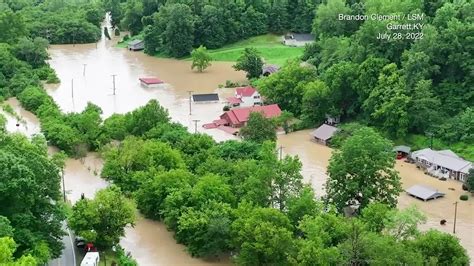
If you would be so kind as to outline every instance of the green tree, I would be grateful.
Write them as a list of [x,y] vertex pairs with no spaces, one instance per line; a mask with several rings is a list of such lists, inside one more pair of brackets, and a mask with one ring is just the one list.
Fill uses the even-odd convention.
[[71,215],[68,220],[69,225],[77,234],[85,237],[90,236],[93,231],[93,239],[87,239],[95,242],[97,247],[107,249],[119,243],[120,237],[125,236],[125,226],[134,226],[135,218],[135,207],[132,201],[125,198],[117,187],[113,186],[97,192],[94,200],[84,199],[80,200],[73,206]]
[[125,28],[129,30],[132,36],[138,34],[143,28],[142,20],[143,14],[143,6],[142,1],[134,0],[128,0],[126,4],[126,10],[123,19],[121,23]]
[[304,92],[302,100],[301,113],[301,118],[305,124],[312,127],[319,124],[324,121],[326,115],[330,109],[331,104],[329,98],[330,91],[325,82],[320,80],[316,80],[308,83],[304,87]]
[[190,7],[184,4],[170,4],[161,7],[157,16],[157,20],[156,25],[161,33],[160,37],[163,50],[173,57],[182,57],[187,55],[192,51],[192,47],[194,40],[194,33],[195,29],[194,22],[194,18]]
[[49,58],[47,51],[49,44],[47,40],[39,37],[34,38],[33,40],[25,37],[21,37],[18,42],[14,47],[15,53],[17,58],[21,60],[25,61],[35,68],[39,67],[46,64],[46,62]]
[[367,230],[372,232],[379,233],[385,228],[388,216],[390,214],[390,208],[388,205],[377,202],[373,202],[368,205],[362,210],[361,215],[361,220],[365,223]]
[[158,219],[163,219],[163,213],[165,198],[174,191],[180,190],[185,188],[190,189],[196,183],[196,177],[192,174],[184,170],[172,170],[167,172],[157,174],[153,178],[142,185],[135,195],[137,201],[138,209],[149,218]]
[[264,64],[262,59],[258,51],[254,48],[245,48],[243,54],[238,58],[236,63],[233,67],[237,70],[241,70],[247,72],[247,75],[246,75],[248,79],[255,78],[259,78],[262,73],[262,68]]
[[173,169],[181,169],[185,166],[181,155],[178,151],[173,149],[167,144],[153,140],[143,140],[132,137],[127,137],[122,143],[120,147],[114,147],[105,152],[105,161],[101,176],[106,179],[111,180],[125,191],[130,192],[136,191],[141,185],[149,179],[151,179],[150,175],[155,172],[166,171]]
[[326,187],[327,197],[330,203],[334,204],[340,212],[345,207],[356,201],[360,205],[359,210],[363,210],[370,202],[376,201],[387,204],[392,207],[396,206],[398,195],[402,190],[398,172],[394,169],[395,159],[391,143],[382,137],[372,129],[368,128],[362,128],[344,142],[340,150],[336,151],[330,159],[328,170],[329,177]]
[[197,68],[198,72],[203,72],[207,67],[211,66],[211,62],[212,58],[211,57],[207,51],[206,47],[205,47],[201,45],[199,48],[195,49],[191,52],[192,62],[191,69]]
[[297,61],[291,61],[276,73],[261,79],[257,83],[257,87],[259,88],[259,92],[270,102],[279,104],[280,108],[281,108],[292,113],[298,118],[302,112],[302,102],[307,84],[316,78],[316,74],[314,70],[310,68],[300,66]]
[[266,118],[264,114],[259,112],[251,112],[249,116],[247,124],[240,130],[240,136],[247,141],[252,141],[258,143],[262,143],[267,140],[276,141],[277,137],[276,136],[276,130],[274,122],[271,120]]
[[216,6],[210,5],[205,5],[202,10],[201,16],[199,16],[200,20],[196,24],[196,42],[208,48],[213,49],[218,48],[225,44],[226,40],[226,30],[224,27],[224,16],[222,8]]
[[244,265],[283,265],[288,264],[289,256],[293,251],[294,245],[292,234],[292,228],[289,220],[284,214],[275,209],[269,208],[263,208],[249,209],[248,206],[241,206],[236,212],[237,219],[232,223],[233,245],[238,250],[237,263]]
[[339,14],[351,14],[351,9],[345,5],[345,1],[341,0],[334,0],[328,2],[324,4],[319,5],[317,9],[313,25],[313,33],[320,38],[323,38],[329,36],[337,36],[346,34],[348,26],[355,22],[347,23],[346,21],[337,19]]
[[309,186],[304,186],[297,195],[292,195],[288,198],[287,205],[287,215],[290,220],[295,228],[299,225],[299,223],[305,215],[311,216],[315,216],[319,214],[322,210],[322,206],[320,202],[316,201],[313,189]]
[[418,225],[426,222],[426,218],[424,214],[415,206],[417,205],[413,205],[403,210],[392,210],[388,213],[385,221],[384,222],[385,226],[384,231],[387,235],[391,235],[398,240],[406,240],[415,238],[419,233],[418,229]]
[[441,103],[439,99],[432,94],[431,88],[432,82],[427,80],[420,80],[416,85],[413,90],[410,101],[407,108],[408,113],[409,117],[409,125],[410,131],[423,134],[429,129],[440,122],[440,116],[438,112],[441,107]]
[[[34,251],[43,250],[42,255],[36,258],[42,263],[61,254],[62,246],[61,240],[63,233],[61,226],[64,215],[62,208],[57,202],[61,200],[59,168],[48,158],[46,145],[39,139],[35,138],[31,142],[23,136],[3,134],[0,139],[0,189],[0,211],[2,234],[13,237],[17,244],[15,254],[16,258]],[[10,225],[13,230],[13,235],[11,235]]]
[[14,240],[12,238],[8,237],[1,237],[0,240],[0,263],[1,265],[12,266],[28,266],[37,265],[38,261],[32,256],[30,254],[21,256],[20,258],[15,260],[13,255],[16,249],[16,244]]
[[430,230],[424,233],[415,240],[413,244],[415,248],[422,254],[425,261],[432,261],[438,265],[469,265],[470,260],[465,249],[461,245],[456,237],[449,234],[440,232],[436,230]]
[[214,201],[210,201],[201,209],[189,208],[180,216],[176,235],[177,241],[187,244],[187,250],[194,256],[205,257],[209,257],[230,251],[230,226],[233,219],[232,216],[232,209],[229,204]]

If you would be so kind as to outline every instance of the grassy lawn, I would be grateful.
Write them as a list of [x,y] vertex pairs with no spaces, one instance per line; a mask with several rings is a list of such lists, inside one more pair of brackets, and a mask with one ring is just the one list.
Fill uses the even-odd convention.
[[[438,139],[433,138],[433,149],[440,150],[445,149],[449,149],[453,151],[465,159],[470,161],[474,161],[474,146],[466,143],[462,142],[455,143],[450,145]],[[430,138],[426,136],[422,135],[409,134],[408,136],[403,139],[396,140],[394,141],[396,145],[407,145],[411,147],[413,151],[425,148],[430,147]]]
[[214,61],[229,61],[234,62],[239,58],[245,48],[252,47],[256,48],[264,59],[266,63],[276,64],[281,66],[289,59],[296,58],[302,55],[305,47],[290,47],[282,44],[280,36],[267,34],[268,35],[263,35],[254,37],[231,44],[225,46],[221,48],[213,50],[208,50]]
[[[292,47],[286,46],[281,43],[281,37],[276,35],[266,34],[268,35],[263,35],[249,38],[232,44],[230,44],[218,49],[208,50],[214,61],[222,61],[235,62],[240,56],[245,48],[252,47],[256,48],[264,59],[266,63],[274,64],[282,66],[287,60],[299,57],[303,54],[304,47]],[[118,43],[116,47],[123,48],[127,48],[128,42],[137,39],[142,39],[144,35],[140,34],[130,38],[128,41]],[[153,56],[163,58],[168,58],[170,57],[162,53],[158,53]],[[183,60],[190,60],[190,57],[187,57]]]

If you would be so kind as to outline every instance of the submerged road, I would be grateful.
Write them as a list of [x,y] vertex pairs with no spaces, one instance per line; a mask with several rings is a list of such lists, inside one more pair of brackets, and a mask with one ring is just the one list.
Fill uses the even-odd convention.
[[75,249],[73,236],[71,232],[67,227],[65,223],[64,225],[64,230],[66,231],[66,235],[64,236],[62,240],[64,245],[64,248],[60,257],[49,262],[48,265],[51,266],[74,266],[78,265],[77,262],[77,258],[76,249]]

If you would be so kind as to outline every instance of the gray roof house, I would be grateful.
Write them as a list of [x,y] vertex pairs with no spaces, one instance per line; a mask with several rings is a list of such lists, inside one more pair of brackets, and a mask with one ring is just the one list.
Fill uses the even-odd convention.
[[446,194],[442,193],[435,189],[430,187],[419,185],[414,185],[406,190],[407,193],[412,196],[420,199],[424,201],[425,201],[442,197]]
[[470,169],[473,168],[472,162],[463,159],[450,150],[443,150],[439,151],[433,150],[429,148],[426,148],[421,150],[415,151],[410,155],[415,161],[419,167],[423,168],[430,174],[439,177],[443,177],[445,176],[449,178],[461,181],[465,181]]
[[324,145],[327,145],[329,140],[333,137],[333,135],[337,132],[338,128],[335,127],[327,124],[322,124],[322,125],[312,132],[311,135],[313,138],[313,140]]
[[193,94],[192,96],[193,102],[197,102],[201,103],[206,102],[217,102],[219,101],[219,97],[217,93],[210,93],[208,94]]
[[137,40],[139,39],[131,41],[128,44],[128,49],[131,51],[136,51],[144,49],[144,41],[142,40]]
[[310,34],[304,34],[290,33],[284,36],[283,37],[283,44],[289,46],[304,46],[315,41],[315,36]]

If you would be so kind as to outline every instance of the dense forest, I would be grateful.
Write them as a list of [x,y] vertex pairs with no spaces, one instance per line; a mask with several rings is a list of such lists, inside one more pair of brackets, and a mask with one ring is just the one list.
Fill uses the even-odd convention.
[[174,57],[180,57],[188,55],[194,47],[204,46],[211,49],[220,47],[226,44],[250,37],[267,33],[283,33],[287,31],[310,33],[315,9],[319,0],[255,0],[251,1],[245,0],[234,1],[220,0],[195,1],[191,0],[130,0],[126,1],[114,0],[103,0],[105,8],[111,12],[113,24],[128,30],[133,35],[144,31],[145,47],[145,52],[152,55],[159,51],[165,52]]
[[[101,176],[113,183],[111,187],[97,193],[95,199],[82,200],[74,205],[68,218],[70,227],[104,248],[113,247],[123,235],[125,226],[134,223],[134,205],[149,218],[163,221],[193,256],[211,258],[219,255],[234,254],[233,258],[238,265],[469,265],[469,258],[456,237],[434,230],[420,232],[417,227],[427,219],[414,206],[401,211],[395,208],[401,188],[400,177],[394,169],[395,160],[391,144],[382,134],[399,139],[410,133],[422,133],[435,125],[440,125],[438,133],[454,142],[472,143],[472,72],[469,68],[472,64],[469,39],[472,22],[468,12],[473,5],[462,2],[429,5],[415,1],[402,1],[396,5],[390,1],[372,0],[350,3],[335,0],[326,5],[308,1],[208,1],[216,6],[199,8],[204,1],[170,1],[161,7],[158,1],[104,1],[104,6],[86,1],[11,1],[1,4],[0,23],[0,99],[17,97],[24,108],[40,118],[42,134],[31,139],[5,132],[4,119],[0,116],[0,258],[0,265],[42,265],[61,253],[61,226],[67,212],[60,202],[60,174],[64,165],[64,156],[48,156],[47,144],[54,145],[71,156],[83,156],[90,150],[99,150],[106,161]],[[228,12],[239,17],[247,11],[260,18],[266,17],[262,32],[289,30],[305,32],[309,29],[293,28],[303,23],[287,19],[278,30],[270,29],[268,7],[278,6],[286,13],[298,6],[313,5],[304,20],[308,19],[317,39],[315,44],[307,47],[304,58],[314,67],[301,66],[299,62],[290,62],[279,72],[255,82],[269,101],[278,103],[309,126],[322,122],[326,114],[339,115],[346,121],[356,120],[379,129],[383,134],[373,129],[360,126],[350,134],[330,160],[328,169],[327,198],[316,199],[313,190],[303,183],[302,166],[297,156],[277,156],[275,131],[267,129],[273,124],[254,114],[245,129],[245,140],[216,143],[209,135],[189,133],[184,126],[172,122],[167,111],[156,100],[125,114],[115,114],[103,120],[100,106],[89,104],[81,113],[64,113],[42,87],[41,81],[58,82],[57,77],[46,62],[48,43],[77,43],[97,40],[100,30],[101,10],[111,10],[117,25],[132,25],[130,13],[137,4],[141,25],[136,31],[164,27],[158,38],[174,43],[168,36],[175,36],[171,25],[161,25],[163,15],[170,19],[192,17],[205,9],[224,8],[226,4],[240,6],[239,12]],[[374,42],[367,38],[379,25],[365,22],[347,25],[329,19],[332,12],[369,12],[382,7],[384,12],[423,12],[427,15],[424,40],[394,44]],[[55,25],[72,21],[91,29],[79,35]],[[357,217],[345,218],[348,205],[355,199],[359,202]],[[191,48],[205,41],[197,41],[193,22]],[[222,43],[232,41],[226,36]]]

